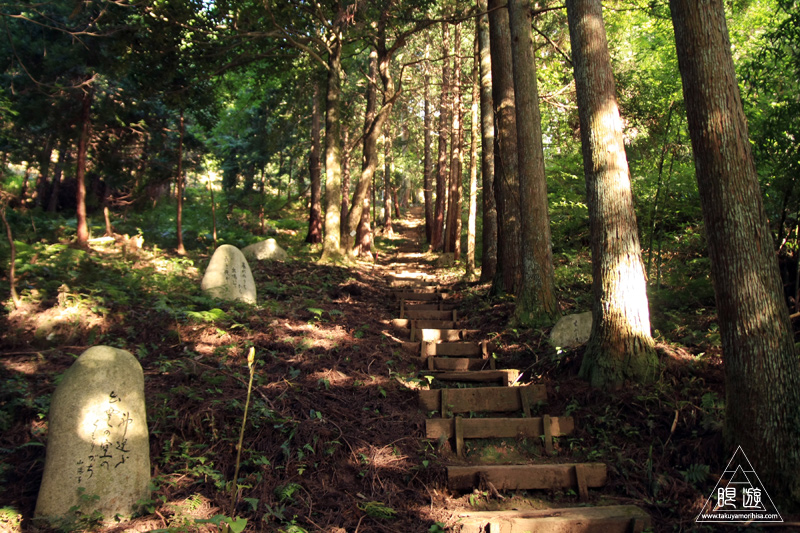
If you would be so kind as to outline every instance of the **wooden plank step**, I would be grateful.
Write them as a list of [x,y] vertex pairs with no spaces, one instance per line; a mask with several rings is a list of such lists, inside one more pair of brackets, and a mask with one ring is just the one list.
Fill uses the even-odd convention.
[[487,383],[494,382],[498,382],[502,385],[508,386],[516,382],[519,375],[519,371],[515,369],[503,369],[499,370],[461,371],[433,371],[427,370],[420,372],[424,375],[429,375],[440,381],[455,381],[479,383],[483,382]]
[[409,278],[410,279],[389,280],[388,284],[390,288],[413,288],[438,287],[438,283],[435,281],[431,281],[419,279]]
[[[535,438],[544,435],[545,431],[544,417],[534,417],[532,418],[465,418],[460,421],[464,439],[475,438],[511,438],[522,437]],[[450,439],[456,434],[456,420],[461,417],[455,418],[436,418],[426,420],[426,438],[434,440],[441,438]],[[562,436],[570,434],[574,431],[574,419],[570,417],[548,417],[550,421],[549,427],[552,436]]]
[[630,505],[619,505],[617,506],[583,507],[514,511],[463,512],[459,515],[460,519],[459,523],[462,533],[523,533],[527,532],[546,533],[641,533],[644,529],[653,527],[650,514],[638,507]]
[[[444,357],[427,357],[425,358],[420,358],[420,365],[425,367],[430,371],[468,371],[491,370],[495,370],[495,360],[491,358]],[[418,349],[419,343],[409,343],[416,344]]]
[[419,406],[424,411],[442,411],[442,401],[446,402],[445,411],[449,413],[484,412],[510,412],[521,411],[530,413],[530,406],[547,400],[546,386],[537,384],[517,387],[493,387],[462,389],[445,389],[419,390]]
[[454,311],[458,307],[458,303],[454,301],[448,301],[442,300],[432,303],[410,303],[405,300],[400,300],[400,314],[399,318],[406,318],[405,312],[418,311]]
[[430,320],[453,321],[457,320],[457,312],[455,309],[449,310],[443,310],[433,309],[429,310],[425,309],[419,309],[418,306],[407,306],[404,313],[403,319],[422,320]]
[[433,342],[441,341],[446,342],[452,342],[463,341],[467,338],[476,336],[480,334],[480,330],[456,329],[449,328],[447,329],[436,329],[432,328],[418,329],[412,327],[410,340],[414,341]]
[[494,345],[490,342],[485,340],[480,342],[468,341],[437,342],[429,341],[422,341],[420,345],[420,357],[446,356],[461,356],[465,357],[474,356],[480,356],[488,359],[490,352],[494,349]]
[[494,465],[470,466],[447,466],[448,480],[448,486],[451,490],[468,491],[480,486],[482,480],[488,481],[498,490],[540,490],[578,488],[578,471],[584,477],[586,488],[598,488],[604,486],[607,480],[607,466],[602,463],[567,463],[563,464]]
[[401,280],[413,280],[434,281],[436,280],[436,276],[427,273],[419,270],[415,271],[403,270],[398,272],[392,273],[387,275],[387,279],[390,281]]
[[390,288],[390,291],[392,294],[399,295],[406,293],[410,293],[416,295],[422,294],[439,293],[446,293],[447,291],[441,288],[437,285],[433,285],[431,286],[407,287]]
[[422,319],[424,320],[407,318],[399,319],[392,319],[391,323],[393,327],[411,329],[462,329],[463,324],[452,320],[452,313],[445,311],[443,313],[449,313],[449,318],[444,320]]
[[425,292],[404,290],[404,291],[391,292],[397,300],[408,301],[437,301],[449,298],[448,297],[448,293],[434,292]]

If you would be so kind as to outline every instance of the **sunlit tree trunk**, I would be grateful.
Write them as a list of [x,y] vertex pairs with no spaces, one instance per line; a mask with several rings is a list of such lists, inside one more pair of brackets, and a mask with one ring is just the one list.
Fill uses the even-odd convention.
[[83,94],[81,112],[79,121],[80,127],[80,133],[77,152],[77,160],[76,175],[77,187],[76,200],[77,208],[76,212],[77,224],[77,244],[81,247],[87,247],[89,236],[86,206],[86,192],[85,177],[87,162],[87,156],[91,125],[91,107],[94,89],[90,88]]
[[515,318],[521,324],[530,326],[550,324],[560,313],[556,296],[544,160],[534,48],[531,32],[532,20],[530,0],[508,0],[513,59],[517,136],[517,155],[519,172],[522,258],[522,279],[516,297]]
[[309,227],[305,243],[322,243],[321,186],[321,163],[320,159],[321,143],[321,121],[319,105],[319,84],[315,82],[314,87],[312,106],[311,145],[309,157],[310,197]]
[[449,52],[450,32],[448,23],[442,23],[442,81],[439,108],[439,127],[438,152],[436,182],[436,193],[434,215],[434,222],[431,241],[431,250],[440,251],[443,245],[446,190],[448,174],[447,147],[449,112],[450,71],[449,64]]
[[463,155],[462,149],[463,137],[463,121],[461,85],[460,80],[462,60],[460,51],[461,33],[461,24],[455,24],[454,36],[453,83],[452,81],[453,97],[451,139],[450,171],[447,218],[445,242],[445,251],[454,253],[454,259],[459,260],[461,248],[460,236],[461,226],[461,198]]
[[477,32],[474,41],[474,48],[472,78],[471,126],[470,148],[469,185],[468,199],[469,203],[468,210],[467,239],[466,266],[466,278],[471,281],[475,276],[476,267],[475,262],[477,209],[477,162],[478,156],[477,139],[479,135],[479,103],[480,95],[479,72],[479,54]]
[[392,178],[394,168],[392,151],[393,147],[391,128],[387,126],[384,145],[384,217],[383,221],[384,231],[384,235],[389,236],[393,235],[392,218]]
[[342,71],[341,58],[342,52],[341,33],[331,45],[328,57],[328,72],[327,79],[325,143],[326,157],[326,180],[325,195],[326,199],[322,261],[335,261],[341,258],[340,238],[341,212],[341,159],[342,155],[340,105]]
[[[366,103],[362,147],[362,160],[361,175],[354,189],[353,202],[347,220],[347,230],[345,234],[346,251],[351,254],[355,254],[360,247],[361,238],[356,241],[359,226],[364,230],[369,226],[363,226],[362,211],[368,204],[367,195],[378,165],[379,158],[377,145],[381,132],[382,124],[375,124],[377,108],[378,58],[377,50],[372,50],[369,55],[369,62],[366,95]],[[356,242],[359,246],[354,248]]]
[[726,387],[725,435],[729,450],[740,444],[770,494],[778,503],[797,507],[800,496],[800,372],[771,235],[768,227],[733,62],[722,0],[670,0],[677,52],[711,264],[722,344]]
[[478,11],[482,13],[477,21],[477,27],[480,62],[480,100],[481,122],[481,160],[482,198],[482,210],[483,214],[481,274],[480,281],[484,283],[494,280],[497,269],[497,215],[494,191],[494,122],[492,92],[491,63],[489,36],[489,20],[486,12],[488,8],[487,0],[478,0]]
[[178,155],[176,183],[177,213],[176,211],[176,225],[177,243],[176,252],[180,255],[185,255],[186,251],[184,246],[182,234],[183,195],[184,187],[183,164],[183,148],[185,128],[185,121],[184,112],[182,108],[179,119],[179,132]]
[[499,294],[505,292],[516,294],[521,285],[522,269],[521,252],[520,192],[518,172],[517,137],[513,68],[508,10],[504,6],[506,0],[489,0],[488,5],[489,9],[491,57],[494,111],[496,132],[495,175],[494,185],[497,205],[498,231],[498,270],[494,279],[492,293]]
[[58,210],[60,195],[60,191],[64,167],[71,163],[72,155],[71,143],[69,137],[65,135],[61,140],[59,153],[57,161],[53,171],[52,184],[48,190],[46,183],[41,189],[39,196],[44,197],[44,192],[49,190],[47,209],[48,212],[54,213]]
[[351,173],[350,168],[350,163],[349,130],[345,121],[342,126],[343,161],[342,164],[342,192],[341,215],[342,222],[341,227],[342,236],[341,237],[342,245],[346,252],[347,248],[344,244],[348,242],[344,235],[348,232],[348,226],[347,222],[349,218],[350,204]]
[[625,154],[621,121],[615,95],[615,86],[602,15],[601,0],[567,0],[567,6],[580,124],[592,246],[593,302],[593,325],[580,372],[594,387],[619,388],[627,381],[648,382],[657,378],[658,364],[651,335],[646,287],[628,166]]
[[425,216],[425,228],[426,242],[431,243],[434,222],[433,201],[433,191],[431,144],[431,130],[430,89],[430,77],[426,74],[424,78],[424,141],[423,188]]

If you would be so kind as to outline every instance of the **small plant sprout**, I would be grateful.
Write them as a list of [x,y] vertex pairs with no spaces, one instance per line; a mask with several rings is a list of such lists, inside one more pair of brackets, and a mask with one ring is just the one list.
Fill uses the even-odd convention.
[[238,482],[238,475],[240,464],[243,439],[251,395],[254,373],[255,351],[254,347],[250,347],[247,360],[249,371],[249,379],[246,399],[244,411],[237,449],[237,453],[235,465],[235,469],[233,479],[233,492],[231,506],[231,513],[234,512],[236,503],[238,498],[239,489],[237,484]]

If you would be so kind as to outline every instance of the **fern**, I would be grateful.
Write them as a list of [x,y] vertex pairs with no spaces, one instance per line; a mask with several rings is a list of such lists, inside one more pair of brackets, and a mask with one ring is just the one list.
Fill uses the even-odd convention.
[[287,485],[279,486],[275,488],[275,493],[279,500],[279,502],[283,502],[292,499],[295,493],[302,488],[300,484],[296,483],[288,483]]
[[366,513],[369,517],[379,519],[394,519],[396,514],[395,510],[381,502],[376,501],[372,501],[364,504],[359,504],[359,508]]

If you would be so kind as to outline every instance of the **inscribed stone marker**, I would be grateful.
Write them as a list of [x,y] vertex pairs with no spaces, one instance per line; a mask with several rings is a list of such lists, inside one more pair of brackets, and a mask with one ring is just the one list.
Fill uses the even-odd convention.
[[52,518],[67,516],[71,507],[78,506],[82,513],[89,514],[98,511],[109,521],[118,516],[127,518],[134,512],[137,501],[147,497],[150,478],[149,443],[145,409],[143,372],[139,362],[129,352],[108,346],[95,346],[85,351],[67,371],[52,396],[45,467],[35,511],[36,518]]
[[201,289],[213,297],[228,300],[237,300],[253,304],[257,301],[255,283],[248,263],[245,257],[239,249],[231,245],[223,244],[213,254],[208,267],[201,282]]
[[573,348],[581,345],[587,342],[591,333],[592,321],[592,312],[587,312],[570,315],[561,318],[554,327],[550,335],[550,341],[552,346],[559,348]]

